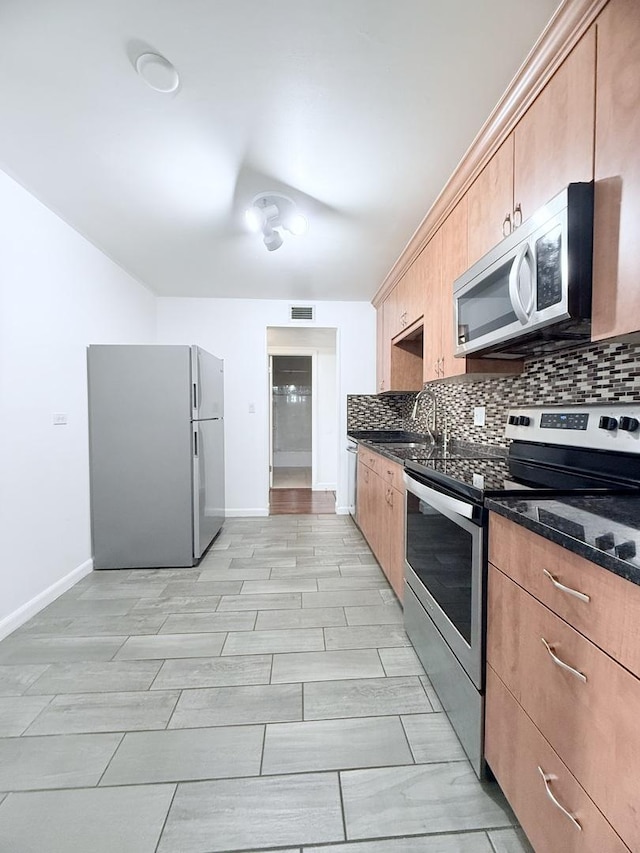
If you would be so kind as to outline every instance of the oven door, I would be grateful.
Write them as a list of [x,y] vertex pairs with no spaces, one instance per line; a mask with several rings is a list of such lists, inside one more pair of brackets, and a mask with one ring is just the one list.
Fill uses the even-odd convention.
[[486,569],[486,546],[483,508],[463,499],[457,498],[416,480],[405,473],[406,497],[406,581],[423,606],[456,658],[478,690],[483,690],[484,660],[484,588]]

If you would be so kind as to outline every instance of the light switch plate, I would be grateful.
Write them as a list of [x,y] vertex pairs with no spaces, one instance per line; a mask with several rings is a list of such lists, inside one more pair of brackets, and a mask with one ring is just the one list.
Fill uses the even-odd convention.
[[486,409],[483,405],[479,407],[474,407],[473,412],[473,422],[474,426],[485,426],[486,420]]

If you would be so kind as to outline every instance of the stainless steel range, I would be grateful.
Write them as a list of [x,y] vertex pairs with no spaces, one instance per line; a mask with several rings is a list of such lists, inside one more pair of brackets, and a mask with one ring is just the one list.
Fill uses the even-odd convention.
[[505,453],[480,446],[459,446],[445,449],[436,445],[426,455],[405,461],[406,509],[405,628],[478,776],[484,776],[483,747],[488,513],[484,504],[486,498],[516,495],[548,499],[553,513],[553,499],[573,495],[602,495],[640,491],[640,403],[598,406],[532,407],[510,410],[504,435],[513,442]]

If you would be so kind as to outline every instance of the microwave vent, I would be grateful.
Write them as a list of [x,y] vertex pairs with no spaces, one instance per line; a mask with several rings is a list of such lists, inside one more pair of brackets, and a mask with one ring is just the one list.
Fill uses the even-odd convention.
[[315,306],[311,305],[290,305],[290,321],[315,321]]

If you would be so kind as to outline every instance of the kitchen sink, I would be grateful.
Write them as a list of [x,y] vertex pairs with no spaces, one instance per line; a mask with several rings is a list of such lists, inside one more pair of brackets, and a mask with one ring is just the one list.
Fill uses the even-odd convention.
[[430,448],[434,445],[430,442],[424,441],[398,441],[394,442],[387,442],[381,443],[385,448],[392,449],[411,449],[415,448],[426,449]]

